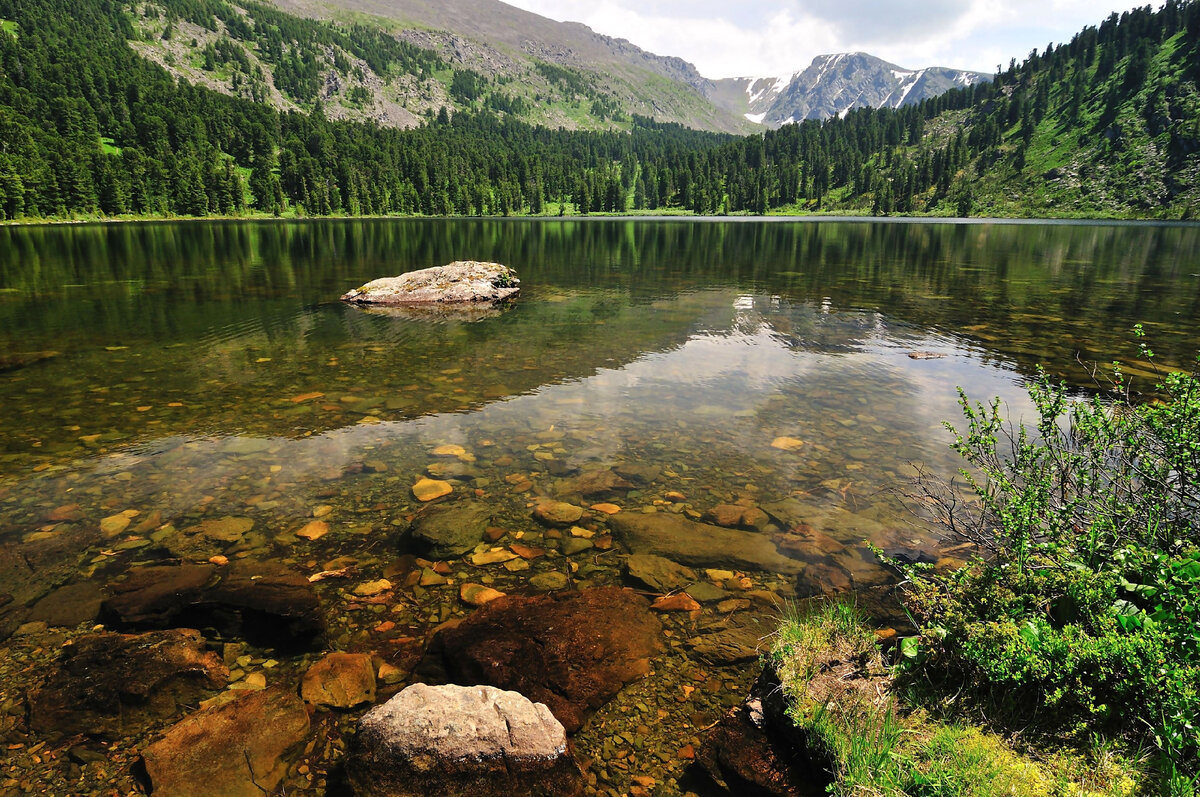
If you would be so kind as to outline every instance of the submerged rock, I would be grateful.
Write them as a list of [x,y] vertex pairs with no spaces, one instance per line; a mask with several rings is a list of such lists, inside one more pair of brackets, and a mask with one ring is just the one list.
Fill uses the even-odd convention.
[[788,574],[799,573],[803,568],[802,564],[780,554],[770,540],[758,533],[729,529],[688,520],[671,513],[631,513],[618,514],[608,518],[609,525],[633,553],[661,556],[692,567],[726,567],[739,569],[762,570]]
[[335,652],[327,655],[307,670],[301,682],[301,696],[307,704],[317,707],[347,709],[375,701],[376,679],[371,657],[365,654]]
[[624,684],[649,672],[649,658],[660,650],[661,623],[649,610],[649,602],[630,591],[617,588],[601,588],[576,592],[559,592],[535,597],[507,596],[495,599],[456,626],[444,628],[435,639],[428,668],[442,669],[447,681],[463,684],[487,684],[520,692],[533,700],[544,702],[570,732],[579,729],[587,713],[613,697]]
[[191,703],[205,691],[225,686],[229,673],[218,655],[205,651],[205,640],[197,630],[184,629],[129,635],[109,632],[86,635],[63,648],[59,663],[44,684],[29,695],[29,725],[38,732],[114,737],[134,734],[154,720],[173,715],[180,705]]
[[358,797],[417,797],[449,795],[478,795],[482,797],[509,797],[513,795],[576,795],[582,792],[581,772],[568,750],[564,728],[544,704],[533,702],[520,694],[487,686],[432,686],[416,683],[361,718],[347,763],[347,775]]
[[184,718],[143,750],[143,761],[154,794],[199,797],[257,797],[274,793],[286,774],[285,755],[305,740],[309,729],[309,717],[302,700],[289,689],[273,688],[249,693],[221,706],[197,711]]
[[62,586],[45,596],[32,606],[29,612],[29,620],[45,622],[48,626],[74,627],[84,623],[93,623],[97,618],[104,595],[99,585],[87,581]]
[[497,302],[511,297],[519,292],[519,280],[512,270],[502,264],[472,261],[457,261],[447,265],[408,272],[395,277],[377,279],[343,295],[340,300],[353,303],[389,305],[415,305],[445,303]]
[[225,633],[284,645],[307,646],[324,632],[324,621],[318,597],[313,587],[303,575],[274,564],[245,562],[222,568],[210,565],[151,566],[133,569],[126,580],[108,585],[111,596],[102,603],[101,619],[111,625],[136,628],[165,628],[193,625],[216,628]]
[[472,551],[483,539],[484,533],[494,517],[494,511],[485,504],[475,501],[461,501],[433,507],[423,512],[414,519],[410,528],[410,535],[413,546],[418,552],[433,559],[451,559]]

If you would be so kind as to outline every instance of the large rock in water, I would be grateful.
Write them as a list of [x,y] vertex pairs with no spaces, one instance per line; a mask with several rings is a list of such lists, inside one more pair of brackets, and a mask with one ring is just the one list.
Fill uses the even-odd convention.
[[408,272],[399,276],[377,279],[347,293],[340,298],[344,301],[354,303],[392,305],[417,305],[447,303],[478,303],[497,302],[511,297],[519,292],[519,280],[514,272],[506,266],[496,263],[469,261],[457,261],[447,265]]
[[216,653],[205,651],[205,639],[195,630],[185,629],[130,635],[108,632],[85,635],[63,649],[59,664],[44,684],[29,695],[29,725],[38,732],[114,737],[134,734],[153,721],[176,714],[179,705],[192,703],[207,690],[223,687],[230,674]]
[[643,513],[629,512],[611,516],[607,522],[633,554],[645,554],[664,557],[678,563],[694,567],[760,570],[795,575],[805,569],[803,564],[780,554],[772,542],[761,534],[731,529],[692,521],[671,513]]
[[443,795],[477,795],[481,797],[509,797],[513,795],[576,795],[582,792],[581,774],[567,747],[564,728],[544,704],[536,703],[517,693],[486,686],[432,686],[416,683],[361,717],[347,764],[347,775],[358,797],[439,797]]
[[126,580],[108,585],[111,595],[101,606],[101,620],[111,625],[136,628],[164,628],[185,626],[214,627],[229,635],[242,636],[272,644],[296,647],[310,644],[324,632],[324,619],[316,592],[303,575],[269,563],[244,562],[222,568],[206,565],[152,566],[133,569]]
[[588,713],[615,695],[624,684],[649,672],[649,657],[661,649],[661,622],[650,612],[648,601],[628,590],[608,587],[577,592],[563,592],[533,597],[507,596],[493,600],[458,625],[445,628],[436,636],[431,654],[435,661],[423,664],[427,669],[440,664],[447,680],[461,684],[487,684],[518,692],[547,705],[569,732],[579,729]]
[[155,797],[258,797],[274,793],[286,774],[286,754],[305,740],[309,730],[309,716],[301,699],[290,690],[278,687],[248,694],[218,707],[201,710],[187,716],[143,750],[143,760]]

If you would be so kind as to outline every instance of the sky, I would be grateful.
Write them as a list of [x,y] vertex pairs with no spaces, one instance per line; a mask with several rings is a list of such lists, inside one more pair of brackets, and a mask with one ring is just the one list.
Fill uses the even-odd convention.
[[907,68],[943,66],[991,73],[1014,57],[1020,62],[1036,47],[1043,51],[1049,42],[1064,43],[1086,25],[1097,25],[1110,14],[1149,4],[1100,0],[504,0],[510,4],[556,20],[582,22],[598,32],[626,39],[655,54],[679,56],[693,63],[709,78],[782,75],[805,68],[817,54],[864,51]]

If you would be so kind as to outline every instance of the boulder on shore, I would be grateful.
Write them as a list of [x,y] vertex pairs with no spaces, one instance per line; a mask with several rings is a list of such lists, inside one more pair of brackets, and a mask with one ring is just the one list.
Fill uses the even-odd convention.
[[387,305],[422,305],[444,303],[473,303],[496,302],[510,298],[519,292],[519,280],[514,271],[498,263],[470,261],[457,261],[447,265],[408,272],[398,276],[376,279],[343,295],[340,300],[352,303]]
[[582,793],[581,771],[568,750],[564,728],[544,704],[533,702],[518,693],[487,686],[431,686],[416,683],[361,717],[347,764],[347,775],[357,797],[416,797],[469,794],[484,797],[517,795],[576,795]]

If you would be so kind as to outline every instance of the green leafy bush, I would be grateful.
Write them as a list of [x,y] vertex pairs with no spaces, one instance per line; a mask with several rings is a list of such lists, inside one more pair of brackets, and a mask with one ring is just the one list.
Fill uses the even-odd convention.
[[970,465],[961,472],[976,500],[956,503],[953,488],[929,492],[950,526],[979,545],[982,554],[956,573],[905,565],[909,586],[905,599],[921,628],[919,643],[903,648],[909,673],[966,690],[994,719],[1070,736],[1105,731],[1157,747],[1175,778],[1196,771],[1200,739],[1200,466],[1200,382],[1195,374],[1172,373],[1158,387],[1161,398],[1143,404],[1095,397],[1076,400],[1042,373],[1029,388],[1038,419],[1033,430],[1004,419],[998,402],[973,404],[959,391],[966,428],[955,432],[954,447]]

